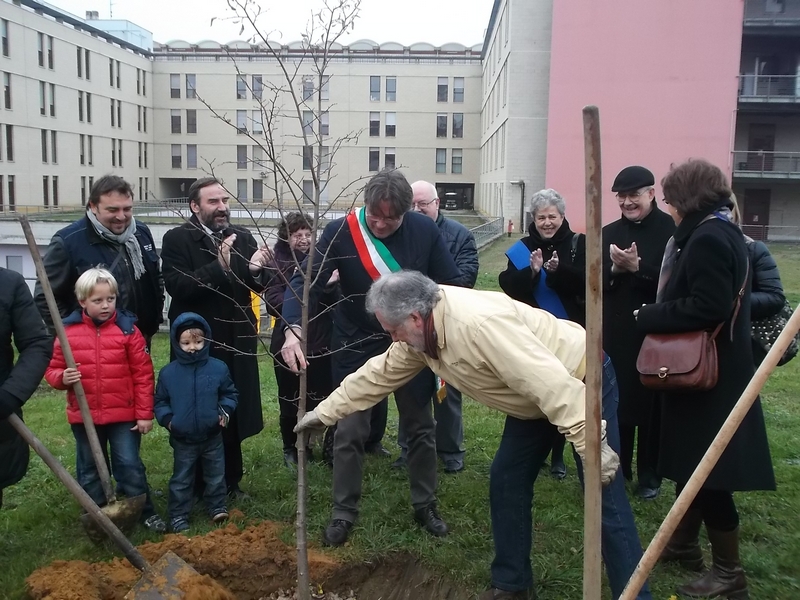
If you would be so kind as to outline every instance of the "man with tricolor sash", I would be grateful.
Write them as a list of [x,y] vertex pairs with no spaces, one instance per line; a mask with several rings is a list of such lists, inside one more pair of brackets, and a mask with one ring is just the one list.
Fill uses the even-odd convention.
[[[392,342],[374,317],[365,312],[365,296],[372,283],[383,275],[405,269],[420,271],[439,283],[457,284],[461,276],[435,223],[427,217],[411,211],[413,192],[407,180],[398,170],[380,172],[367,183],[364,192],[364,205],[346,217],[332,221],[325,228],[314,250],[314,282],[327,281],[334,269],[338,269],[343,300],[335,307],[332,352],[333,381],[335,386],[374,356],[382,354]],[[435,426],[430,401],[435,386],[432,371],[426,369],[394,393],[401,423],[408,436],[408,467],[411,497],[415,520],[432,535],[443,536],[449,532],[436,507],[437,460],[435,442]],[[333,516],[322,537],[326,544],[336,546],[344,544],[357,517],[362,485],[364,445],[370,430],[370,410],[352,414],[338,423],[334,445],[333,486]],[[296,372],[307,365],[299,344],[303,334],[300,326],[303,270],[295,272],[284,299],[283,318],[289,329],[281,352],[286,364]],[[321,288],[313,286],[312,295],[320,292]]]

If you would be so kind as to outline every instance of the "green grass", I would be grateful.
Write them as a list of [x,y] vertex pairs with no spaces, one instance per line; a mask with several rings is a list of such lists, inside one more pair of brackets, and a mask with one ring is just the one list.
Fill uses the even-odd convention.
[[[464,411],[467,451],[467,469],[454,477],[440,472],[438,495],[442,512],[453,533],[443,540],[421,533],[412,520],[406,474],[392,471],[389,460],[367,457],[360,519],[346,548],[327,551],[347,560],[359,561],[397,551],[414,553],[427,565],[478,592],[486,586],[493,552],[488,509],[489,467],[502,430],[503,416],[467,399]],[[800,528],[797,521],[800,506],[800,358],[777,370],[762,395],[778,484],[778,492],[737,494],[742,521],[742,554],[754,598],[792,599],[800,597]],[[18,485],[5,490],[5,507],[0,512],[0,598],[23,598],[26,576],[36,568],[58,559],[106,560],[117,554],[112,548],[97,548],[87,540],[78,521],[78,505],[38,458],[34,456],[28,476]],[[534,549],[532,557],[541,600],[580,599],[582,570],[582,499],[573,463],[568,459],[569,476],[561,483],[543,475],[536,484]],[[295,508],[295,481],[283,465],[277,420],[278,410],[271,364],[262,359],[261,367],[265,431],[244,443],[246,474],[242,485],[256,500],[242,507],[248,517],[286,522],[285,539],[291,541]],[[27,404],[26,422],[70,470],[74,472],[74,441],[64,416],[64,396],[43,387]],[[159,510],[164,512],[172,458],[165,431],[157,428],[143,440],[142,453]],[[331,472],[322,465],[310,465],[309,516],[310,541],[317,544],[330,514]],[[800,245],[773,245],[772,250],[780,266],[788,297],[794,305],[800,300]],[[674,500],[668,484],[661,497],[652,503],[632,502],[642,540],[649,541]],[[519,237],[500,239],[482,251],[478,287],[497,290],[497,274],[505,268],[504,250]],[[686,575],[675,568],[657,566],[650,580],[655,599],[667,600]],[[161,335],[156,340],[153,356],[157,369],[167,361],[167,340]],[[397,414],[391,410],[386,445],[394,450],[391,440],[397,424]],[[200,516],[193,525],[192,534],[205,532],[210,528]],[[158,537],[137,530],[134,543]]]

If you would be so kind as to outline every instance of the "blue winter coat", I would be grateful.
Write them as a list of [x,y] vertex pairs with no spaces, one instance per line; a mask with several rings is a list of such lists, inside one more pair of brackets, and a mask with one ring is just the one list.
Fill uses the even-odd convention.
[[[166,428],[171,425],[171,435],[188,442],[203,442],[220,431],[219,418],[221,408],[230,416],[236,408],[239,397],[227,367],[221,360],[209,356],[211,333],[208,323],[199,314],[187,312],[180,315],[172,322],[170,336],[176,359],[161,369],[156,387],[154,412],[159,424]],[[202,349],[195,353],[188,353],[182,350],[178,341],[177,331],[191,321],[204,331],[206,343]]]

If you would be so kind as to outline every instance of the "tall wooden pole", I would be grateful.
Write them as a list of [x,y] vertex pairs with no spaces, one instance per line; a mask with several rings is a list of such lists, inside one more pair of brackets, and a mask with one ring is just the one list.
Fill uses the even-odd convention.
[[603,351],[602,342],[602,256],[601,251],[602,201],[601,158],[599,112],[597,106],[586,106],[583,110],[586,186],[586,373],[585,381],[586,389],[585,457],[584,468],[585,487],[583,600],[601,600],[601,516],[600,435]]

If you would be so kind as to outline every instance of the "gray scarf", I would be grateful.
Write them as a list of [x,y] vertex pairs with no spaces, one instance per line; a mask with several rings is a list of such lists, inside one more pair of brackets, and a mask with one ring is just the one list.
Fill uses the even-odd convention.
[[115,234],[99,222],[95,215],[91,210],[87,210],[87,216],[90,221],[97,232],[103,239],[117,245],[123,245],[126,249],[134,269],[134,277],[138,281],[145,272],[145,268],[143,262],[141,248],[137,239],[134,234],[136,230],[136,222],[133,216],[127,229],[121,234]]

